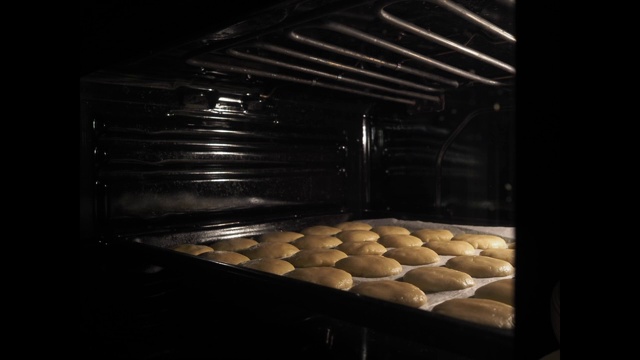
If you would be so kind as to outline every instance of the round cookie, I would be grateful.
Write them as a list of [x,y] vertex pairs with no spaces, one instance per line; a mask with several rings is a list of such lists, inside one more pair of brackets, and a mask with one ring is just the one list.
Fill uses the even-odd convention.
[[380,235],[372,231],[368,230],[345,230],[335,235],[335,236],[344,242],[359,241],[375,241],[379,239]]
[[324,267],[311,267],[297,268],[285,274],[284,276],[313,283],[316,284],[342,290],[349,290],[353,285],[353,279],[350,273],[343,270],[332,267],[322,266]]
[[480,234],[459,234],[455,236],[450,240],[457,240],[469,242],[474,248],[479,249],[501,249],[508,248],[506,241],[502,238],[498,236],[494,235]]
[[466,255],[475,255],[475,249],[472,245],[467,242],[463,241],[432,241],[423,244],[423,246],[429,248],[433,250],[440,255],[449,255],[453,256]]
[[243,263],[239,264],[239,266],[270,273],[277,275],[283,275],[289,272],[294,270],[295,268],[292,264],[286,261],[281,259],[267,258],[259,258],[257,259],[253,259]]
[[352,276],[370,278],[376,278],[396,275],[402,272],[403,269],[401,264],[397,260],[379,255],[351,255],[336,262],[334,266],[339,269],[349,272]]
[[299,232],[305,235],[334,235],[342,231],[342,229],[335,227],[324,225],[318,225],[314,226],[311,226],[303,229]]
[[428,248],[424,247],[408,246],[410,247],[401,247],[390,249],[383,254],[383,256],[395,259],[401,264],[404,265],[414,266],[431,264],[439,261],[440,259],[439,255],[434,251]]
[[216,241],[210,245],[216,249],[214,250],[229,251],[233,251],[237,252],[237,251],[246,249],[259,243],[256,240],[248,238],[235,238],[233,239],[225,239]]
[[433,307],[431,312],[448,316],[475,323],[499,328],[510,329],[514,329],[514,316],[515,314],[514,307],[498,301],[488,299],[468,298],[455,298],[443,302]]
[[339,260],[348,256],[347,254],[339,250],[333,249],[304,249],[285,259],[297,268],[324,266],[333,266]]
[[203,253],[199,257],[218,262],[229,264],[236,265],[249,261],[250,259],[246,256],[237,252],[221,250],[220,251],[216,251]]
[[336,249],[342,251],[348,255],[380,255],[384,254],[387,250],[384,246],[375,241],[347,241],[349,242],[344,242],[336,247]]
[[274,231],[272,232],[264,233],[258,237],[258,242],[279,242],[290,243],[298,238],[299,238],[305,235],[297,232],[289,231]]
[[461,290],[475,285],[474,279],[468,274],[464,272],[444,267],[437,267],[421,267],[409,270],[403,277],[402,281],[410,283],[416,286],[426,293],[432,293],[436,292]]
[[371,230],[372,226],[366,223],[357,221],[346,221],[348,222],[343,222],[335,225],[335,227],[340,229],[344,231],[345,230]]
[[410,234],[419,238],[424,242],[437,241],[447,241],[452,239],[454,235],[450,230],[444,229],[421,229],[414,231]]
[[388,301],[415,308],[418,308],[426,304],[428,299],[426,294],[421,290],[415,286],[409,283],[392,280],[377,280],[373,281],[363,282],[352,287],[349,291],[358,294]]
[[376,241],[387,248],[414,247],[418,247],[423,245],[423,241],[417,237],[411,235],[401,234],[390,234],[386,235],[383,235]]
[[495,281],[482,286],[475,290],[474,298],[478,298],[489,299],[501,302],[515,307],[515,282],[514,278],[508,278]]
[[515,274],[515,268],[508,262],[504,260],[478,255],[462,255],[451,258],[444,265],[449,268],[465,272],[473,277],[480,278],[501,277]]
[[385,225],[381,225],[383,226],[375,226],[370,230],[380,235],[381,236],[391,234],[399,234],[410,235],[411,232],[407,229],[403,227],[399,226]]
[[343,242],[335,236],[325,235],[306,235],[295,240],[290,244],[292,244],[300,249],[310,249],[329,248],[333,248],[341,244]]
[[252,259],[263,258],[275,258],[279,259],[288,257],[294,254],[300,250],[293,245],[285,242],[263,242],[238,252]]
[[194,244],[181,244],[171,247],[172,250],[188,254],[197,256],[204,253],[213,251],[215,250],[211,247],[206,245]]
[[483,250],[478,254],[481,255],[491,257],[507,261],[513,266],[515,266],[515,253],[516,255],[515,249],[505,248],[507,249],[487,249]]

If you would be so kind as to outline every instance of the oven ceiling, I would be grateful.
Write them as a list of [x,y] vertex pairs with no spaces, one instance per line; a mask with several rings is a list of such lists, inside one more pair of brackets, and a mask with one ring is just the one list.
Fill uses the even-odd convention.
[[[157,15],[162,9],[153,8],[152,18],[161,19],[164,26],[147,27],[135,17],[135,12],[127,17],[135,31],[127,34],[105,32],[108,26],[92,25],[102,37],[84,39],[88,55],[95,56],[90,50],[98,46],[108,36],[126,38],[138,33],[133,41],[143,45],[144,50],[139,55],[117,62],[114,48],[104,62],[109,61],[121,70],[143,72],[158,70],[164,73],[176,72],[196,74],[204,78],[251,78],[275,84],[293,84],[366,98],[410,105],[427,104],[435,110],[444,106],[444,93],[463,87],[482,86],[512,88],[515,80],[515,5],[513,1],[427,0],[360,1],[317,0],[268,2],[260,9],[240,1],[222,18],[221,12],[199,7],[188,2],[167,19]],[[118,45],[121,52],[137,44],[126,43]],[[240,12],[241,4],[256,11]],[[101,25],[108,25],[113,19],[104,19]],[[93,64],[85,66],[84,71],[89,71]]]

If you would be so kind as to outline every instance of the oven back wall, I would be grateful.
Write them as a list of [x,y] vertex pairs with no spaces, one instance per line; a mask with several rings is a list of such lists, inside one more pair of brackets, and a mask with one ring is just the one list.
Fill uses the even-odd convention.
[[84,153],[91,157],[85,168],[85,183],[91,183],[95,198],[93,206],[97,233],[106,236],[144,232],[165,231],[242,221],[246,223],[309,215],[352,213],[362,206],[362,199],[355,185],[362,177],[362,106],[317,106],[302,99],[277,101],[251,96],[252,88],[235,89],[219,87],[211,91],[200,90],[189,87],[174,89],[86,82],[83,91]]
[[514,226],[515,138],[515,111],[513,107],[513,93],[504,90],[481,87],[471,87],[448,95],[446,109],[439,112],[418,113],[402,112],[382,112],[373,119],[371,129],[372,145],[371,213],[387,213],[399,217],[464,224]]

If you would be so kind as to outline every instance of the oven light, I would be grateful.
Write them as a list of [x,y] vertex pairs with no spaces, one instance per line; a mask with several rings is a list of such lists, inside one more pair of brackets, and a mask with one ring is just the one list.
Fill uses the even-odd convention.
[[221,96],[218,100],[221,102],[231,102],[240,103],[243,102],[239,99],[235,99]]

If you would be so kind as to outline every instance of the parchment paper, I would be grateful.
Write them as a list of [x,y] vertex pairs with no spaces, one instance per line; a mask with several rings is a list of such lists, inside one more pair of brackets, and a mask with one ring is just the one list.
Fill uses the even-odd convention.
[[[494,227],[446,224],[429,222],[400,220],[392,218],[386,219],[358,220],[360,222],[364,222],[374,226],[380,226],[387,225],[404,227],[411,231],[428,228],[435,229],[448,229],[455,235],[463,233],[488,234],[496,235],[504,238],[507,243],[515,242],[515,228],[511,227]],[[447,300],[455,298],[465,298],[473,296],[477,288],[500,279],[512,278],[515,276],[511,276],[486,278],[473,278],[475,284],[471,287],[461,290],[432,293],[426,293],[427,297],[427,303],[420,308],[429,311],[438,304]],[[363,282],[387,279],[397,280],[402,278],[409,270],[420,267],[429,266],[443,266],[448,260],[455,256],[448,256],[440,255],[440,260],[432,264],[416,266],[411,266],[403,265],[403,271],[399,274],[393,276],[373,278],[353,277],[354,285]],[[484,249],[475,249],[476,256]]]

